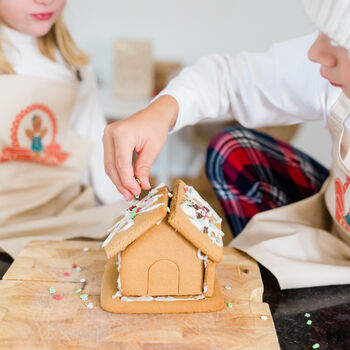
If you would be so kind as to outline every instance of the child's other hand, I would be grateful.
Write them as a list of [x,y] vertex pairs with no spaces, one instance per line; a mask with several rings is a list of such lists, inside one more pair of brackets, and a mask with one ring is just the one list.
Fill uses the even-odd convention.
[[[112,123],[106,127],[103,138],[105,171],[127,201],[140,194],[141,189],[150,189],[149,176],[151,166],[163,147],[166,141],[169,129],[175,125],[178,113],[178,103],[171,95],[163,95],[155,101],[148,107],[123,120]],[[132,160],[134,150],[138,155],[133,170]],[[134,175],[140,180],[141,185],[135,180]]]

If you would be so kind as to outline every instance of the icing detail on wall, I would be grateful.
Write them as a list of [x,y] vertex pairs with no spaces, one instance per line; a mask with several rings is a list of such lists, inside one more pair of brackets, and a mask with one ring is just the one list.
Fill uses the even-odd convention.
[[118,297],[122,296],[122,291],[120,275],[121,261],[121,252],[119,252],[117,258],[117,262],[116,262],[118,274],[117,285],[117,291],[112,297],[114,300],[117,296]]
[[199,259],[204,261],[204,267],[206,268],[209,261],[209,259],[207,255],[202,255],[202,253],[200,249],[199,250],[198,248],[197,255]]

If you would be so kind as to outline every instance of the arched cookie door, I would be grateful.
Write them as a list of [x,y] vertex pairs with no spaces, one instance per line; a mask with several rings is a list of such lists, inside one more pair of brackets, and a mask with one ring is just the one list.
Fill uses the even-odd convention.
[[147,295],[155,296],[174,295],[178,295],[179,289],[179,270],[177,265],[173,262],[169,260],[159,260],[151,265],[148,271],[148,291]]

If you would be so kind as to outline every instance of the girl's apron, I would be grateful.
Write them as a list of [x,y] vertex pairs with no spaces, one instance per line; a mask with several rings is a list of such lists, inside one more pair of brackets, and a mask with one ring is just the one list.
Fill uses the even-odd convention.
[[282,207],[263,212],[254,216],[239,236],[229,244],[249,254],[272,272],[278,280],[281,289],[296,288],[340,284],[350,284],[350,151],[350,143],[345,144],[344,129],[344,123],[350,113],[350,101],[343,93],[333,107],[327,122],[327,126],[332,136],[333,143],[332,147],[333,163],[331,174],[319,193],[301,201]]
[[88,167],[91,149],[90,141],[75,134],[70,125],[69,120],[77,93],[78,83],[70,83],[34,77],[15,75],[0,75],[0,84],[1,125],[0,132],[0,248],[15,257],[27,242],[34,239],[63,239],[82,236],[93,238],[103,238],[106,230],[126,205],[120,201],[114,205],[94,207],[94,193],[90,187],[83,187],[80,182],[83,174]]

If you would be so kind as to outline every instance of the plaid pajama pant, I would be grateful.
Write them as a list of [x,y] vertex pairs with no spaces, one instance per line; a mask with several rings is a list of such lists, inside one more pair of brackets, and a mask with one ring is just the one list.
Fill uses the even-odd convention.
[[289,144],[257,131],[238,126],[228,128],[216,135],[212,140],[207,151],[206,169],[207,175],[218,197],[234,236],[238,235],[249,221],[256,213],[282,206],[301,200],[318,192],[329,174],[328,170],[312,158]]

